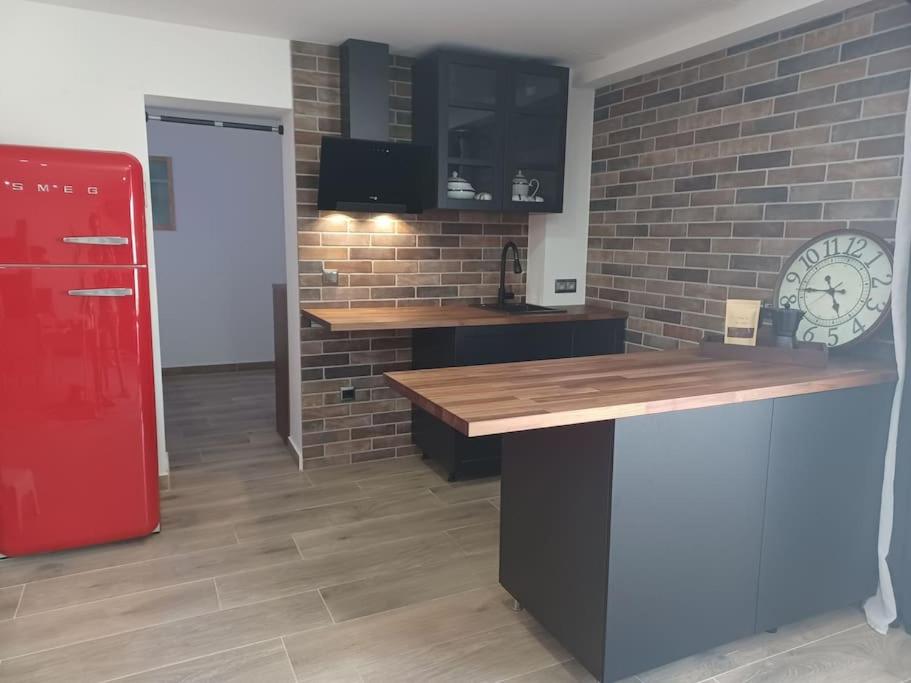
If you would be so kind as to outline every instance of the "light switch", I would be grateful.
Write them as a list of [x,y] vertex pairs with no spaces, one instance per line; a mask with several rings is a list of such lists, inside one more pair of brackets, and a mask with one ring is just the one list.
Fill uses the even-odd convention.
[[323,286],[337,286],[339,283],[339,273],[337,269],[329,269],[323,268],[322,272],[323,278]]

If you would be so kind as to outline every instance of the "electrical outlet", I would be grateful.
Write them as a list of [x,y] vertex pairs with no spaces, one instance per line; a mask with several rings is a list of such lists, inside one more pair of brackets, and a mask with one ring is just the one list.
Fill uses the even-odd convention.
[[555,279],[555,293],[575,293],[577,290],[577,280],[573,278],[574,279]]
[[341,401],[346,402],[350,402],[355,400],[355,387],[342,387],[340,390],[341,397]]
[[323,268],[322,272],[323,278],[323,286],[337,286],[339,283],[339,273],[337,269],[329,269]]

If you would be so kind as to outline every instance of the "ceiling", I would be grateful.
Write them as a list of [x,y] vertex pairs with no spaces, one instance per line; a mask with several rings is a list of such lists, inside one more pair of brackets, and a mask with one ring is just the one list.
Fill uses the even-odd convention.
[[571,65],[591,61],[655,35],[656,29],[708,18],[715,12],[730,9],[732,5],[755,3],[763,0],[566,0],[541,2],[537,0],[337,0],[326,2],[298,0],[89,0],[39,0],[53,4],[224,30],[336,45],[348,37],[390,43],[393,52],[413,55],[439,45],[467,47],[540,57]]

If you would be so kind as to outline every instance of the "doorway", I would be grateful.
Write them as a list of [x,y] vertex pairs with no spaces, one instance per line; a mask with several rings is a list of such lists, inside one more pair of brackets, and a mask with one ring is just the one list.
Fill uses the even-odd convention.
[[[173,471],[204,456],[211,461],[221,454],[239,459],[288,453],[285,443],[288,433],[276,433],[276,372],[287,380],[288,366],[276,367],[276,349],[287,348],[287,311],[275,307],[276,293],[286,287],[285,220],[282,135],[279,120],[205,111],[148,108],[147,112],[148,160],[153,227],[166,440]],[[278,402],[287,410],[287,400]]]

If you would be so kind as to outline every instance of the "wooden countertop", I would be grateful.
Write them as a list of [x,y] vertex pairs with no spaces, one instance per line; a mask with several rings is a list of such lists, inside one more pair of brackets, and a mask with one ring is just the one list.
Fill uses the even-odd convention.
[[346,308],[302,308],[302,316],[322,325],[331,331],[351,331],[430,328],[559,322],[581,320],[625,319],[628,313],[606,307],[589,305],[564,306],[565,312],[526,314],[513,314],[490,311],[465,305],[433,306]]
[[775,398],[896,381],[895,367],[880,361],[834,358],[825,369],[705,358],[690,350],[653,352],[386,373],[390,385],[418,406],[467,436],[479,436]]

